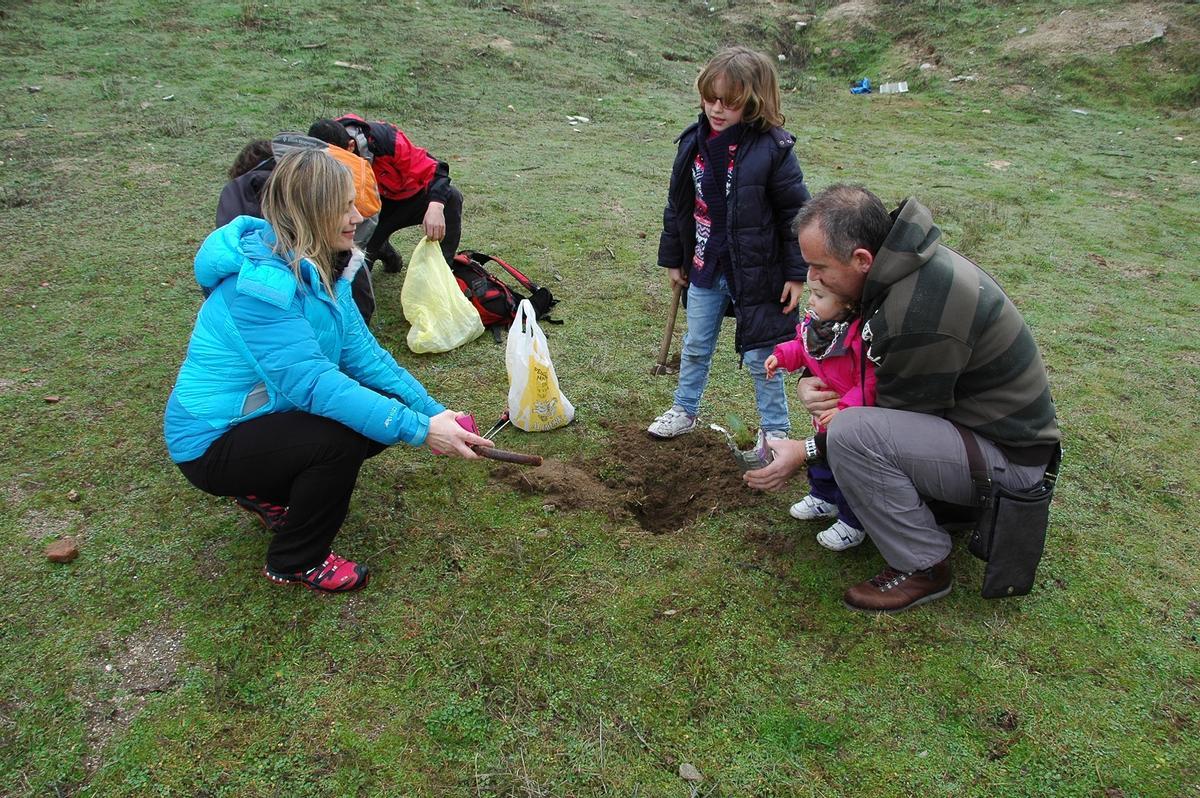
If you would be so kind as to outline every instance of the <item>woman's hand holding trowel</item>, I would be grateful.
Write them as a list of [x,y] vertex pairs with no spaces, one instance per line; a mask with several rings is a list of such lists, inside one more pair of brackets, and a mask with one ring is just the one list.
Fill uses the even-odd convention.
[[431,417],[425,443],[434,454],[451,454],[468,459],[475,459],[481,455],[476,447],[490,447],[493,443],[488,439],[479,435],[472,415],[465,413],[457,413],[452,410],[446,410]]
[[541,456],[508,451],[495,448],[492,442],[489,438],[509,423],[507,410],[485,437],[479,437],[476,423],[472,414],[461,414],[455,420],[467,433],[477,438],[479,442],[473,442],[469,444],[470,449],[478,456],[499,461],[523,465],[541,466],[543,460]]

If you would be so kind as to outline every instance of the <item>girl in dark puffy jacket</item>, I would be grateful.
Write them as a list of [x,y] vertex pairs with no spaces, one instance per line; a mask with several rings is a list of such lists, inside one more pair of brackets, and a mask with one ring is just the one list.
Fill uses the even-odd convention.
[[731,305],[737,324],[735,347],[753,375],[761,427],[769,437],[786,437],[790,426],[783,379],[767,379],[764,363],[775,345],[793,338],[807,270],[791,227],[795,216],[810,196],[793,149],[795,138],[781,127],[780,95],[774,63],[767,56],[743,47],[729,47],[719,52],[703,69],[695,82],[703,109],[698,121],[682,132],[672,172],[657,263],[668,270],[671,285],[685,291],[687,326],[673,406],[653,421],[647,431],[656,438],[671,438],[694,429],[723,317]]

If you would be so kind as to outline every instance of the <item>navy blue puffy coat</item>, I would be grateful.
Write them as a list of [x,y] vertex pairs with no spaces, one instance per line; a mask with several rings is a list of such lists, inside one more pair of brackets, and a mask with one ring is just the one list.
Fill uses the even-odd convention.
[[[794,151],[795,137],[779,127],[765,132],[747,127],[738,145],[727,201],[727,229],[730,263],[727,273],[737,325],[735,347],[741,353],[794,339],[799,312],[783,313],[779,298],[786,280],[806,280],[807,269],[791,226],[797,213],[810,196]],[[690,269],[695,248],[695,189],[692,172],[702,128],[698,120],[680,135],[671,177],[657,264],[666,268]]]

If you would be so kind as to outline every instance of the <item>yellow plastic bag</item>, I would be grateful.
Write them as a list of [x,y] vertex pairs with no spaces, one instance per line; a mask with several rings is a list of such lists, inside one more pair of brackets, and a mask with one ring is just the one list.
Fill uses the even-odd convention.
[[574,418],[574,407],[561,391],[544,334],[537,323],[534,308],[528,300],[522,300],[508,335],[505,361],[509,380],[508,406],[512,425],[529,432],[551,430],[569,424]]
[[439,245],[423,237],[411,255],[401,293],[401,300],[404,316],[411,326],[407,338],[408,347],[415,353],[445,352],[467,343],[483,333],[484,328],[478,312],[462,292],[444,258]]

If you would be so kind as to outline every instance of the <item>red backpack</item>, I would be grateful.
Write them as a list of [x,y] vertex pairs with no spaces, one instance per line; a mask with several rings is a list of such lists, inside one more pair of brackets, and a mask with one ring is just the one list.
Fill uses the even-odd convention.
[[[550,310],[558,302],[546,288],[539,286],[518,270],[496,257],[473,251],[465,250],[458,253],[451,264],[452,271],[460,288],[477,310],[485,328],[489,329],[496,341],[500,341],[500,329],[512,324],[521,299],[529,299],[534,308],[537,320],[555,324],[562,323],[549,317]],[[486,265],[489,261],[497,264],[510,274],[530,295],[519,294],[492,273]]]

